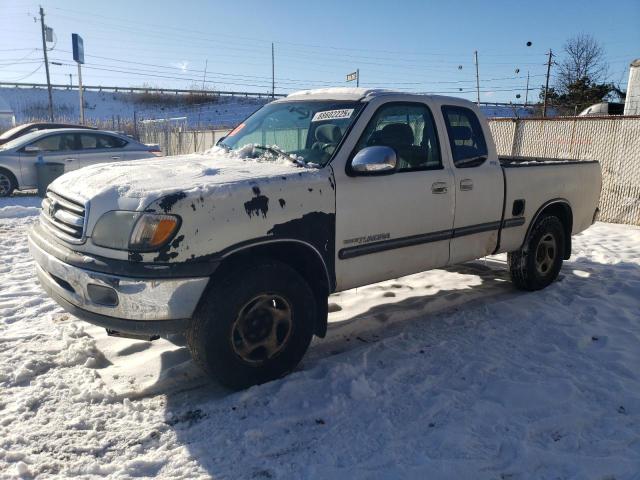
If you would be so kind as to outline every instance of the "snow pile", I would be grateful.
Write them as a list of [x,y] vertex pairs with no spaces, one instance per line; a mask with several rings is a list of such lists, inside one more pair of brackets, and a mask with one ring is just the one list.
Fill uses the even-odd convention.
[[37,207],[11,206],[0,208],[0,218],[17,218],[29,216],[38,215],[41,210]]
[[20,218],[39,215],[40,209],[41,199],[33,196],[26,196],[22,193],[16,192],[15,196],[10,200],[7,199],[4,203],[10,202],[11,203],[5,206],[0,203],[0,219],[5,219]]
[[[102,330],[72,318],[45,296],[37,286],[25,242],[25,232],[34,217],[0,219],[0,472],[2,478],[58,477],[259,478],[475,478],[554,478],[635,479],[640,469],[640,316],[637,303],[640,290],[640,228],[599,223],[574,239],[574,256],[566,262],[558,282],[541,292],[525,293],[512,289],[501,256],[397,279],[331,296],[330,330],[325,341],[315,341],[298,370],[286,378],[240,392],[231,392],[206,380],[190,360],[183,340],[146,342],[107,337]],[[0,208],[11,205],[13,198],[0,200]]]

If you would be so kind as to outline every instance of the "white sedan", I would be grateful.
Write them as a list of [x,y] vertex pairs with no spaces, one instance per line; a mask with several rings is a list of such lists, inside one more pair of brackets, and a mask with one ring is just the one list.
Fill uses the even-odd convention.
[[37,131],[27,134],[0,146],[0,197],[9,196],[15,190],[34,189],[37,184],[35,164],[41,156],[45,162],[61,163],[65,165],[65,172],[78,169],[93,164],[147,158],[162,155],[158,145],[147,145],[139,142],[130,137],[112,132],[96,130],[63,128]]

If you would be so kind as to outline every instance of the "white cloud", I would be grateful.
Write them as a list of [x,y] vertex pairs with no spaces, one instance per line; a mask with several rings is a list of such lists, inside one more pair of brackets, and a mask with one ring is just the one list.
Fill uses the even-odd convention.
[[189,65],[189,61],[185,60],[181,60],[183,61],[177,62],[172,64],[173,67],[178,68],[183,72],[187,72],[186,71]]

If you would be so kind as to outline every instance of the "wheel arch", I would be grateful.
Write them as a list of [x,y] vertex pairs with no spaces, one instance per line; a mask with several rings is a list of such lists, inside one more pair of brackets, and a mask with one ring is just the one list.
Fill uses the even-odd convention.
[[20,188],[19,187],[18,177],[14,171],[10,168],[5,165],[0,164],[0,172],[5,172],[10,175],[11,178],[13,183],[16,190]]
[[239,263],[245,263],[258,258],[272,258],[288,265],[298,272],[309,284],[316,298],[319,314],[316,319],[314,333],[321,337],[325,337],[327,326],[327,297],[336,288],[330,272],[324,259],[319,251],[309,243],[294,239],[273,239],[266,241],[261,241],[228,249],[222,257],[222,262],[213,276],[221,275]]
[[557,198],[549,201],[543,204],[537,211],[529,225],[521,249],[526,244],[534,227],[541,217],[548,215],[553,215],[559,218],[563,225],[565,234],[564,243],[564,260],[570,259],[571,254],[572,242],[571,237],[573,226],[573,212],[569,201],[562,198]]

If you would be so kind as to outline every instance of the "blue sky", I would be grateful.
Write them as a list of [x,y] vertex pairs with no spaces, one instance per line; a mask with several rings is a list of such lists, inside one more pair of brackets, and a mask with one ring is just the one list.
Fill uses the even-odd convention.
[[[276,92],[283,93],[304,88],[348,85],[344,75],[360,68],[361,85],[451,94],[475,99],[474,50],[478,50],[482,101],[523,101],[527,72],[531,74],[529,99],[535,99],[544,80],[546,53],[550,47],[560,55],[564,41],[575,33],[591,33],[604,47],[609,65],[610,80],[625,85],[629,61],[640,56],[640,1],[622,0],[601,14],[584,1],[454,1],[332,1],[313,2],[275,1],[123,1],[44,0],[46,23],[54,29],[57,39],[49,60],[63,65],[51,65],[52,82],[67,84],[71,73],[75,84],[77,70],[71,59],[71,33],[75,32],[84,37],[86,60],[82,78],[87,85],[149,86],[182,88],[201,87],[207,63],[206,87],[214,89],[267,92],[271,90],[271,42],[275,42]],[[20,0],[0,0],[0,81],[45,82],[39,25],[33,21],[39,4]]]

